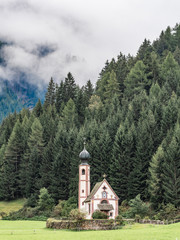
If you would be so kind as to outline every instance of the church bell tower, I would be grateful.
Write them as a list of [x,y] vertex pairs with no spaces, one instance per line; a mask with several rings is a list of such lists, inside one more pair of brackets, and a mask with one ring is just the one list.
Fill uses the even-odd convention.
[[84,141],[84,147],[83,151],[79,154],[79,157],[81,162],[79,166],[79,188],[78,199],[78,203],[79,209],[83,209],[85,207],[84,205],[84,201],[90,193],[90,167],[89,163],[90,155],[86,149],[85,146],[86,143]]

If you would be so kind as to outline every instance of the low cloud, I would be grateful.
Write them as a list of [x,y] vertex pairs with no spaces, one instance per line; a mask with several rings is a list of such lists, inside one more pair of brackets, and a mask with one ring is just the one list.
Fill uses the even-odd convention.
[[14,80],[20,72],[24,72],[29,79],[27,80],[40,86],[49,82],[51,76],[58,82],[63,79],[69,71],[74,75],[76,82],[81,85],[85,84],[89,78],[95,83],[101,70],[104,66],[106,60],[117,56],[119,52],[135,54],[144,38],[152,40],[159,36],[160,31],[164,29],[169,25],[174,26],[178,20],[180,3],[175,0],[165,4],[163,0],[153,0],[149,3],[142,0],[128,0],[124,3],[117,0],[90,0],[85,1],[81,0],[60,0],[62,1],[54,0],[1,0],[0,5],[0,18],[1,24],[0,39],[10,44],[3,47],[3,55],[6,63],[4,67],[0,67],[0,77],[10,80]]

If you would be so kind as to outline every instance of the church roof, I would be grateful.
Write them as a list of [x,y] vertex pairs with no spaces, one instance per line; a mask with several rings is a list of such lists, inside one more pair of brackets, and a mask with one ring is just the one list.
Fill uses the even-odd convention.
[[98,181],[94,187],[91,192],[85,200],[84,202],[89,202],[94,195],[97,191],[101,185],[103,181],[99,182]]
[[82,152],[79,154],[79,158],[82,159],[89,159],[90,157],[90,155],[88,151],[84,148]]
[[110,185],[107,181],[106,179],[102,179],[104,180],[100,182],[97,182],[96,184],[89,195],[87,197],[84,202],[89,202],[98,190],[104,181],[105,181],[115,195],[118,200],[119,198],[118,197]]
[[109,210],[107,211],[111,210],[114,210],[113,205],[111,204],[98,204],[99,211],[100,210]]

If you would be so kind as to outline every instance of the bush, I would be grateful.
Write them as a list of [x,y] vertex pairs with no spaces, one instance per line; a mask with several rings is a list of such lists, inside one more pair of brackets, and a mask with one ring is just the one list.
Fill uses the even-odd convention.
[[33,194],[32,193],[30,197],[29,197],[24,205],[24,207],[35,207],[37,204],[37,196]]
[[171,220],[175,219],[178,214],[178,210],[177,209],[174,205],[169,203],[170,204],[165,205],[163,204],[161,205],[161,209],[155,216],[154,214],[154,219],[157,220]]
[[117,215],[115,219],[119,225],[124,225],[123,217],[121,215],[118,215],[118,217]]
[[78,209],[72,209],[69,215],[71,219],[78,220],[80,220],[85,219],[86,213],[82,212]]
[[135,219],[138,223],[141,218],[141,216],[137,214],[135,215]]
[[92,214],[92,218],[95,219],[107,219],[108,217],[108,215],[98,210],[97,210]]
[[19,210],[18,211],[9,213],[9,215],[5,216],[3,216],[3,220],[46,220],[50,215],[50,211],[39,211],[41,210],[37,207],[33,208],[29,207],[24,207]]
[[2,218],[6,216],[7,214],[6,213],[2,211],[1,213],[0,211],[0,217],[2,217]]
[[59,200],[59,201],[58,205],[56,205],[53,211],[51,216],[54,217],[68,217],[72,209],[76,209],[77,207],[77,201],[75,197],[70,197],[67,201],[63,200]]
[[128,215],[129,207],[128,202],[129,201],[125,200],[123,201],[122,201],[120,206],[119,207],[119,215],[121,215],[126,218],[126,217],[130,217]]
[[38,204],[39,209],[44,211],[45,210],[52,210],[52,209],[54,205],[54,201],[50,194],[49,194],[47,189],[45,188],[41,188],[40,191],[39,199]]
[[134,198],[135,199],[130,200],[129,204],[130,206],[130,208],[128,212],[130,217],[135,218],[136,215],[138,215],[142,218],[147,215],[148,215],[149,211],[149,205],[143,202],[140,198],[140,194],[138,195]]

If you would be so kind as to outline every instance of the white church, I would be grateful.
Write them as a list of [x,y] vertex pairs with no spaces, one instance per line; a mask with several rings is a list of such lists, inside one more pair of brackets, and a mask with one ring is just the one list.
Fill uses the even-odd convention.
[[97,182],[91,192],[90,189],[90,167],[89,163],[90,155],[86,149],[85,148],[85,142],[84,144],[84,149],[79,155],[81,162],[79,166],[79,189],[78,200],[79,210],[85,211],[87,213],[86,217],[87,219],[91,219],[94,211],[99,210],[107,214],[109,219],[115,219],[115,218],[118,214],[118,197],[110,185],[105,178],[107,176],[103,175],[104,179],[100,182]]

